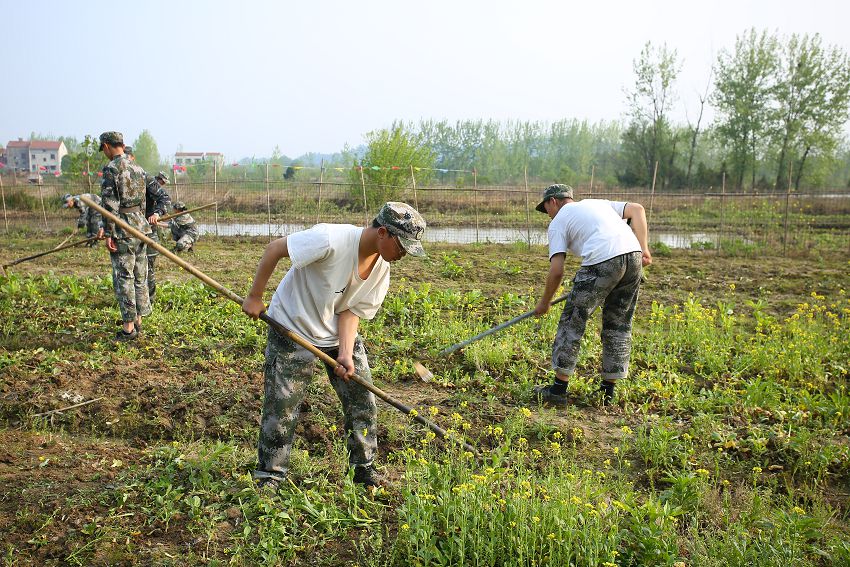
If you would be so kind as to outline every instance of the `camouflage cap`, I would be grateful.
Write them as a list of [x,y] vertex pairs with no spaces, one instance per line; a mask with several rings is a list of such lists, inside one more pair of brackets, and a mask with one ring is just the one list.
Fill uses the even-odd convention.
[[183,202],[178,200],[179,201],[174,201],[172,204],[173,209],[180,211],[186,210],[187,208],[185,204]]
[[161,171],[155,175],[155,178],[159,180],[163,181],[164,184],[167,184],[169,181],[168,175],[165,172]]
[[384,227],[393,235],[398,237],[401,244],[409,255],[416,256],[426,256],[425,252],[421,242],[426,226],[426,222],[419,212],[406,203],[396,202],[386,202],[378,213],[376,218],[379,224]]
[[125,146],[124,149],[124,153],[130,155],[134,155],[134,151],[132,146]]
[[120,132],[112,131],[108,131],[103,133],[99,136],[100,148],[102,148],[103,144],[116,145],[123,145],[123,136]]
[[573,198],[573,188],[564,184],[553,184],[545,189],[543,195],[541,202],[536,206],[536,210],[545,214],[545,202],[552,198],[556,198],[560,199],[565,198]]
[[67,208],[72,206],[68,204],[68,200],[72,199],[74,195],[69,194],[65,194],[62,198],[63,208]]

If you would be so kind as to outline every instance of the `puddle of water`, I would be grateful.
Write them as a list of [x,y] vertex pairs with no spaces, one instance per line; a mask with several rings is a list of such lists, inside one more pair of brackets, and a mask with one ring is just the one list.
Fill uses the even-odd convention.
[[[522,228],[463,227],[429,227],[425,234],[425,242],[440,242],[458,244],[465,244],[478,242],[501,243],[527,242],[530,236],[531,244],[547,244],[546,229],[532,228],[529,232]],[[312,225],[298,224],[227,224],[219,223],[218,232],[219,236],[264,236],[281,237],[305,229]],[[690,248],[694,242],[708,242],[717,243],[718,238],[717,234],[696,232],[691,233],[663,232],[661,233],[650,233],[651,242],[661,242],[672,248]],[[199,228],[201,234],[216,234],[216,228],[214,224],[200,223]]]

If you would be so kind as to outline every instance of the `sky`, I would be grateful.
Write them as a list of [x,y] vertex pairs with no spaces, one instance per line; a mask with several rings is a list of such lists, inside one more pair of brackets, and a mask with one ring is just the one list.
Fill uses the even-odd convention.
[[550,122],[566,118],[595,121],[621,119],[626,109],[625,89],[634,84],[633,63],[647,41],[676,50],[682,65],[677,87],[679,97],[674,116],[682,121],[698,112],[698,94],[703,92],[720,49],[733,50],[736,37],[751,27],[783,35],[820,33],[824,45],[835,45],[850,53],[850,3],[843,0],[787,0],[659,1],[431,0],[427,2],[314,0],[305,2],[239,0],[109,2],[90,0],[82,2],[1,0],[3,57],[0,64],[0,144],[36,133],[81,137],[107,130],[122,131],[128,144],[145,128],[154,136],[162,157],[181,151],[219,151],[229,160],[270,156],[276,146],[292,159],[307,152],[331,153],[362,144],[366,132],[387,127],[395,120],[537,120]]

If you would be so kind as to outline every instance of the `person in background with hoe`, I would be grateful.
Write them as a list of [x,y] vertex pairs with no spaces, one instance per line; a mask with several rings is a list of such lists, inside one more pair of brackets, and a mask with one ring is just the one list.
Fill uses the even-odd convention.
[[[165,191],[164,187],[168,182],[168,176],[161,171],[154,176],[146,176],[145,211],[145,217],[149,220],[152,231],[150,235],[151,239],[158,243],[159,239],[157,222],[160,217],[165,215],[171,205],[170,195]],[[153,306],[156,289],[155,262],[159,254],[155,248],[147,246],[147,283],[150,302]]]
[[[149,219],[164,216],[171,205],[171,197],[163,188],[168,182],[168,176],[161,170],[156,176],[145,175],[146,192],[145,199],[145,217]],[[147,254],[147,278],[149,294],[149,302],[153,305],[156,290],[155,267],[155,261],[159,254],[155,248],[146,246]],[[151,226],[152,231],[150,236],[153,241],[159,242],[159,225],[152,221]],[[132,163],[136,162],[134,151],[131,146],[125,146],[124,151]]]
[[567,390],[569,378],[575,371],[581,342],[588,320],[597,307],[602,306],[602,368],[600,390],[605,405],[613,401],[616,381],[627,376],[631,347],[631,328],[644,266],[650,265],[652,259],[648,244],[648,226],[643,206],[639,204],[595,199],[573,200],[573,189],[567,185],[555,184],[545,189],[542,200],[535,209],[547,214],[551,220],[548,230],[550,267],[542,296],[534,311],[538,318],[548,312],[552,298],[562,283],[565,257],[568,250],[582,260],[560,318],[553,346],[552,365],[556,374],[554,384],[536,386],[533,393],[543,404],[563,406],[568,404]]
[[[193,251],[193,246],[199,237],[199,232],[196,221],[190,214],[187,213],[173,218],[170,222],[170,228],[175,245],[174,250],[179,253],[185,251]],[[178,212],[187,210],[186,205],[181,201],[174,201],[173,206],[174,210]]]
[[[105,236],[112,265],[114,289],[121,313],[122,328],[115,337],[120,341],[134,340],[138,337],[141,327],[141,318],[151,313],[147,284],[146,244],[128,234],[113,222],[105,220],[99,236]],[[101,200],[104,208],[143,233],[150,234],[150,222],[156,222],[157,218],[149,219],[144,218],[145,174],[143,169],[131,162],[124,152],[123,134],[112,131],[99,135],[100,149],[111,161],[103,169]]]
[[[76,208],[80,211],[77,221],[77,228],[86,228],[88,238],[99,235],[103,227],[101,214],[95,210],[90,208],[80,201],[80,197],[84,195],[99,204],[101,200],[99,196],[92,194],[87,193],[80,195],[76,195],[66,194],[63,198],[63,208]],[[97,242],[95,239],[85,245],[91,247],[96,246]]]
[[[374,394],[348,379],[355,374],[371,384],[371,375],[362,339],[358,333],[359,320],[372,319],[383,302],[389,286],[390,264],[408,255],[425,256],[421,241],[427,223],[417,211],[405,203],[389,202],[383,205],[369,228],[361,228],[344,224],[321,224],[273,241],[265,249],[250,290],[243,303],[242,310],[255,320],[266,308],[262,298],[268,281],[280,259],[290,257],[292,265],[278,286],[268,309],[270,316],[336,359],[337,367],[325,366],[327,375],[342,404],[350,466],[354,469],[353,481],[368,487],[380,486],[384,481],[373,465],[377,447],[377,410]],[[311,378],[315,355],[270,328],[265,356],[265,391],[258,446],[258,464],[254,474],[259,486],[274,488],[285,479],[300,406]]]

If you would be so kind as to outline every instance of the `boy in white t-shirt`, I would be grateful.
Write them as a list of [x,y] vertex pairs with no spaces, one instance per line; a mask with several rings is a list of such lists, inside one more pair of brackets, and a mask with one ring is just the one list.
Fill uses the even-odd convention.
[[600,390],[605,404],[612,402],[616,380],[627,377],[631,346],[631,327],[643,269],[653,261],[648,246],[648,228],[644,209],[641,204],[594,199],[573,201],[573,189],[567,185],[555,184],[546,189],[536,209],[547,214],[552,220],[548,229],[550,267],[543,294],[535,309],[535,316],[541,316],[548,312],[552,298],[562,283],[565,257],[568,250],[582,259],[581,266],[573,280],[573,287],[565,303],[553,346],[552,365],[556,375],[554,383],[535,387],[534,393],[540,401],[551,405],[562,406],[568,404],[567,387],[569,378],[575,371],[581,341],[589,318],[598,306],[602,305],[602,366]]
[[[260,262],[250,291],[243,302],[242,310],[256,320],[265,309],[263,294],[270,277],[281,257],[291,258],[292,265],[278,286],[268,309],[271,317],[336,359],[336,368],[325,365],[330,382],[342,402],[350,463],[354,470],[354,481],[367,486],[379,486],[383,481],[372,464],[377,450],[377,409],[373,393],[348,379],[354,374],[371,383],[371,374],[362,340],[357,331],[360,319],[372,319],[383,302],[389,286],[390,264],[406,255],[425,256],[421,241],[427,223],[417,211],[405,203],[387,202],[380,210],[369,228],[340,224],[321,224],[276,240],[268,245]],[[258,446],[258,465],[254,475],[260,485],[275,486],[285,478],[301,403],[311,378],[315,355],[269,328],[265,367],[265,392]]]

